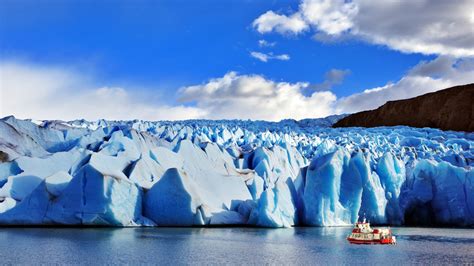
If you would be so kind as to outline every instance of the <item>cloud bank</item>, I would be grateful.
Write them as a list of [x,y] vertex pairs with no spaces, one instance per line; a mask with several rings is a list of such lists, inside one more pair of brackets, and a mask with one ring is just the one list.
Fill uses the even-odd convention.
[[55,119],[72,120],[82,118],[90,120],[104,119],[119,120],[144,119],[149,120],[172,119],[189,119],[203,116],[202,110],[192,107],[186,107],[181,105],[171,106],[157,102],[152,102],[148,99],[157,98],[150,92],[141,94],[134,90],[117,87],[100,86],[92,77],[84,76],[73,70],[67,70],[61,67],[48,67],[18,62],[2,62],[0,66],[0,117],[11,115],[21,118],[46,119]]
[[383,86],[375,88],[367,89],[360,93],[358,93],[339,99],[335,112],[338,113],[350,113],[365,110],[374,109],[388,101],[393,100],[410,98],[427,93],[450,87],[474,82],[474,59],[457,59],[450,57],[439,57],[431,61],[423,61],[408,71],[406,75],[398,81],[394,83],[389,83]]
[[286,118],[291,118],[300,119],[310,117],[319,117],[326,116],[331,114],[331,104],[336,100],[336,96],[330,92],[316,92],[307,97],[300,92],[309,85],[303,82],[298,83],[276,82],[267,79],[259,75],[239,75],[234,72],[230,72],[220,78],[215,78],[204,84],[186,87],[179,90],[180,100],[184,102],[197,102],[197,107],[207,111],[208,117],[213,119],[228,118],[278,120]]
[[285,35],[295,35],[307,32],[312,32],[316,40],[325,41],[335,40],[349,36],[367,41],[374,44],[383,45],[395,50],[408,53],[414,53],[448,55],[459,57],[474,57],[474,5],[472,0],[457,0],[453,1],[435,0],[398,1],[346,0],[301,0],[298,11],[291,14],[278,14],[272,11],[268,11],[256,18],[251,25],[261,34],[273,32]]
[[288,118],[298,119],[323,117],[332,114],[347,113],[376,108],[387,101],[408,98],[456,85],[474,82],[474,59],[459,59],[447,56],[441,56],[433,60],[422,62],[412,68],[399,81],[388,83],[376,88],[367,88],[362,92],[343,97],[338,97],[328,89],[333,85],[341,83],[348,71],[334,69],[327,72],[324,82],[315,87],[306,82],[277,82],[257,74],[240,74],[231,71],[221,77],[211,79],[201,84],[183,87],[177,91],[178,102],[166,103],[156,97],[153,88],[138,90],[132,87],[103,86],[92,77],[60,67],[48,67],[16,62],[8,62],[0,63],[0,117],[14,115],[21,118],[70,120],[84,118],[90,120],[103,119],[126,120],[132,119],[155,120],[172,120],[202,118],[215,119],[259,119],[277,121]]
[[318,84],[319,90],[311,89],[309,84],[305,82],[291,83],[272,81],[260,75],[239,75],[234,72],[230,72],[220,78],[212,79],[203,84],[180,88],[180,101],[184,102],[193,103],[208,114],[206,118],[243,118],[272,120],[276,121],[287,118],[301,119],[322,117],[332,114],[351,113],[376,108],[388,101],[409,98],[457,85],[474,82],[474,59],[458,59],[450,57],[438,57],[437,59],[420,63],[414,67],[400,80],[380,87],[366,89],[362,92],[339,98],[329,90],[330,86],[340,83],[348,72],[344,70],[332,70],[327,72],[325,82]]

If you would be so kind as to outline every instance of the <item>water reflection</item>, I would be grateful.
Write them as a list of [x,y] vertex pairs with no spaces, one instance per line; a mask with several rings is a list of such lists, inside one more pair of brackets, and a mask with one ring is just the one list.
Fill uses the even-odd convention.
[[130,228],[120,229],[98,228],[81,229],[77,228],[0,228],[0,256],[2,264],[41,264],[47,263],[70,264],[153,263],[174,264],[178,262],[185,264],[241,264],[245,263],[260,264],[309,264],[322,263],[326,264],[381,263],[401,264],[408,263],[468,263],[474,261],[474,230],[413,228],[399,228],[393,229],[399,238],[397,246],[360,246],[348,244],[345,238],[350,228],[345,227],[323,228],[302,228],[285,229],[239,228]]
[[449,237],[431,236],[421,235],[403,235],[398,237],[398,239],[406,240],[411,241],[431,242],[452,243],[459,243],[470,244],[474,245],[474,238],[469,238]]

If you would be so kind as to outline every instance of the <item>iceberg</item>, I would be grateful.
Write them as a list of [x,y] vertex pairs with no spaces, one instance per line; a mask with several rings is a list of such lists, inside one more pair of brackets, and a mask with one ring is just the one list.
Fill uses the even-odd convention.
[[0,225],[159,226],[208,226],[241,225],[266,227],[317,226],[336,226],[349,225],[364,216],[375,224],[404,225],[474,226],[474,134],[426,128],[412,128],[403,126],[370,128],[329,128],[339,117],[298,121],[286,120],[278,122],[229,120],[137,121],[32,121],[7,117],[0,120]]

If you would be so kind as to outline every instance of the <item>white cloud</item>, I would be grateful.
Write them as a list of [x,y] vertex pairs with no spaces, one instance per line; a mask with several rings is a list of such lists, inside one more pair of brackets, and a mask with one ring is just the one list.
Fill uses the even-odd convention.
[[344,0],[317,0],[315,1],[303,1],[300,6],[300,11],[305,20],[310,26],[315,27],[328,34],[333,35],[338,35],[345,31],[350,30],[353,26],[353,17],[358,13],[358,6],[352,2],[348,2]]
[[280,55],[276,55],[272,57],[275,59],[286,61],[290,59],[290,56],[287,54],[282,54]]
[[253,57],[263,62],[267,62],[268,60],[268,55],[267,55],[263,53],[253,51],[249,54]]
[[281,34],[297,34],[303,32],[308,29],[308,25],[301,17],[299,13],[289,16],[281,15],[277,14],[272,11],[268,11],[255,20],[253,23],[253,25],[259,33],[267,33],[273,31],[275,31]]
[[139,93],[135,90],[131,91],[120,87],[107,87],[101,86],[90,77],[84,76],[73,70],[67,70],[61,67],[48,67],[16,62],[2,62],[0,66],[0,117],[11,115],[21,118],[48,119],[56,119],[71,120],[81,118],[95,120],[100,118],[121,120],[132,119],[158,120],[163,119],[187,119],[201,117],[205,115],[201,110],[194,107],[176,106],[171,106],[158,103],[152,103],[147,99],[156,98],[151,92]]
[[288,54],[274,55],[272,54],[274,53],[267,53],[269,54],[258,52],[253,51],[249,54],[253,57],[263,62],[268,62],[268,61],[273,59],[277,60],[286,61],[290,60],[290,56]]
[[309,96],[304,96],[301,91],[308,86],[308,83],[297,83],[275,82],[267,79],[259,75],[239,75],[234,72],[230,72],[220,78],[212,79],[208,82],[200,85],[185,87],[180,90],[181,101],[186,102],[196,102],[198,107],[205,110],[209,114],[208,117],[213,119],[226,118],[259,119],[276,121],[287,118],[293,118],[297,119],[327,116],[331,114],[333,104],[337,97],[332,93],[327,91],[321,92],[315,92]]
[[283,34],[299,34],[312,29],[316,40],[331,40],[344,39],[340,35],[346,35],[361,39],[374,44],[384,45],[392,49],[408,53],[436,54],[460,57],[467,56],[474,56],[474,5],[472,0],[462,0],[448,1],[438,0],[430,1],[424,0],[410,1],[334,0],[302,0],[298,11],[290,15],[277,14],[271,11],[264,13],[253,22],[254,28],[261,33],[277,32]]
[[337,35],[353,27],[353,17],[357,14],[358,6],[351,2],[347,2],[344,0],[305,0],[301,2],[298,11],[290,15],[285,15],[277,14],[272,11],[268,11],[253,21],[254,28],[260,33],[268,33],[274,31],[283,34],[300,34],[312,27],[331,35]]
[[258,43],[258,45],[261,47],[274,47],[276,44],[276,42],[269,42],[265,40],[261,39],[263,40],[259,40]]

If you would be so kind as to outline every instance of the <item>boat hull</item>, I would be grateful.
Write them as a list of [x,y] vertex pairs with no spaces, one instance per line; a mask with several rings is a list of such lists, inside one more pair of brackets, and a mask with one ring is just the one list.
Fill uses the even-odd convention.
[[390,238],[378,240],[362,240],[351,238],[347,238],[348,241],[352,244],[367,245],[378,244],[385,245],[389,245],[396,244],[395,240]]

